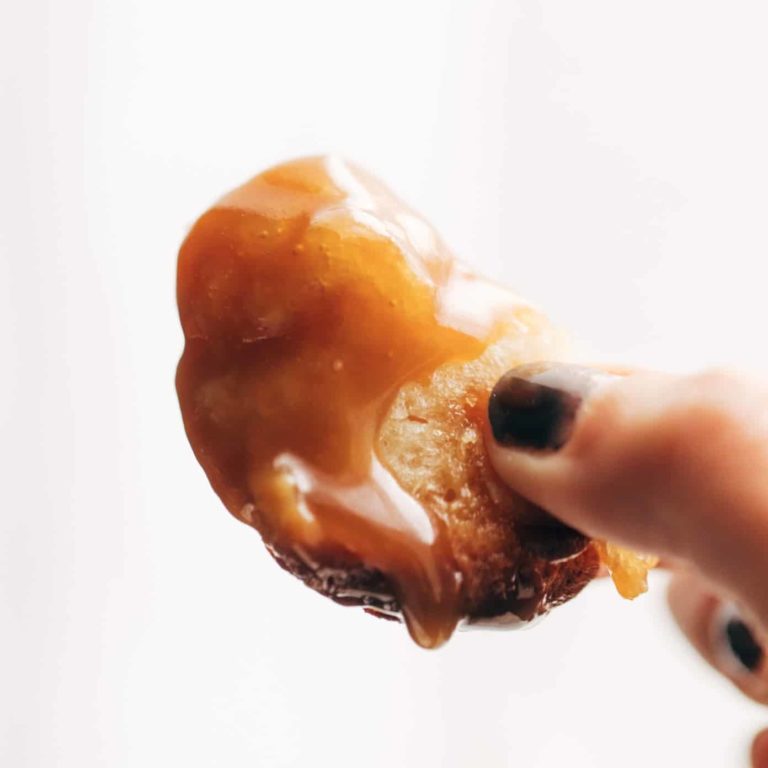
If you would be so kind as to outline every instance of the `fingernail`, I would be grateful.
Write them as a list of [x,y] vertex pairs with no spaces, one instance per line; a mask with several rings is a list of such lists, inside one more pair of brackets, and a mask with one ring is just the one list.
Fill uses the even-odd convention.
[[756,671],[761,665],[765,654],[763,648],[747,624],[743,621],[736,608],[732,603],[724,603],[715,616],[715,642],[718,649],[721,661],[725,667],[735,674]]
[[586,397],[600,384],[613,380],[618,377],[591,368],[557,363],[539,363],[517,367],[510,370],[501,377],[493,389],[489,400],[488,415],[493,437],[502,446],[554,451],[562,447],[570,437],[579,408]]
[[759,667],[764,655],[763,649],[757,642],[748,626],[742,621],[738,619],[732,619],[725,625],[725,632],[730,649],[739,662],[750,672],[755,670]]

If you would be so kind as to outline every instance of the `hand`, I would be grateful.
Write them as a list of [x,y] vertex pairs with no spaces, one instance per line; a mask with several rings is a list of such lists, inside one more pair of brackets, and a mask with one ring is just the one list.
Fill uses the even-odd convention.
[[[768,704],[768,668],[763,651],[763,639],[768,639],[768,384],[720,371],[681,377],[642,373],[621,378],[588,368],[555,364],[527,366],[510,371],[496,384],[489,403],[488,451],[498,473],[513,489],[579,531],[641,552],[657,554],[677,572],[668,591],[671,609],[683,631],[703,657],[753,699]],[[762,732],[753,743],[753,765],[768,766],[768,731]]]

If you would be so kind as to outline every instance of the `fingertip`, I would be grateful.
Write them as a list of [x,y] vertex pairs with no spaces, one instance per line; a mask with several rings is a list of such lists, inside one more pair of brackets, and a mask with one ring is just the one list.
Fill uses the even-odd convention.
[[[615,375],[596,369],[558,363],[537,363],[511,369],[498,380],[489,398],[485,439],[491,463],[502,480],[520,494],[542,507],[572,505],[569,465],[560,451],[569,441],[583,404],[593,392],[618,379]],[[569,511],[561,508],[558,515]]]
[[[592,411],[595,400],[602,401],[620,377],[596,369],[560,364],[514,368],[499,380],[489,402],[485,441],[490,461],[500,479],[514,491],[562,522],[592,537],[607,539],[628,547],[637,546],[624,536],[622,521],[612,519],[615,506],[611,489],[595,488],[594,477],[589,451],[572,450],[576,443],[583,444],[582,432],[593,420]],[[611,425],[601,420],[600,429],[605,433]]]
[[672,580],[668,589],[668,603],[673,616],[683,633],[691,644],[707,662],[749,697],[760,703],[768,703],[768,670],[763,663],[763,651],[752,628],[745,623],[736,607],[730,601],[724,601],[710,591],[707,585],[694,575],[676,575]]
[[486,449],[492,466],[500,479],[517,493],[539,506],[548,509],[559,504],[558,488],[561,486],[565,468],[561,459],[556,453],[532,452],[499,444],[494,438],[490,426],[486,430],[485,439]]
[[752,743],[751,752],[751,759],[753,768],[768,768],[768,729],[765,729],[756,735]]

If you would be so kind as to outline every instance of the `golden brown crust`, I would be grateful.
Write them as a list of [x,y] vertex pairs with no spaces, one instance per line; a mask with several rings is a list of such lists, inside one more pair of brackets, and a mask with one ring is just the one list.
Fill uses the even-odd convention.
[[[510,624],[527,622],[572,599],[596,576],[600,567],[599,549],[581,534],[554,523],[522,529],[520,547],[499,551],[493,540],[484,539],[481,533],[475,537],[475,557],[467,557],[462,564],[462,573],[473,584],[466,594],[463,612],[469,623],[484,623],[490,620],[506,617]],[[273,547],[267,548],[280,566],[312,589],[342,605],[369,608],[371,614],[384,618],[400,618],[401,609],[390,581],[379,571],[368,568],[352,556],[329,557],[313,568],[289,550],[281,551]]]

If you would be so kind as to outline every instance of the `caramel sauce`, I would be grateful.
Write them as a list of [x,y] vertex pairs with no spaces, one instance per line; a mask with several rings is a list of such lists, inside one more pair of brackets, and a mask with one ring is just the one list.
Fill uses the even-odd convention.
[[412,637],[422,646],[435,647],[448,638],[462,616],[462,581],[440,518],[402,489],[375,450],[379,425],[400,386],[409,381],[425,378],[444,363],[474,359],[506,332],[524,333],[538,315],[507,292],[461,269],[426,223],[392,197],[378,182],[337,158],[318,158],[288,163],[260,175],[227,196],[200,218],[181,248],[178,273],[178,300],[186,344],[176,378],[185,425],[194,451],[219,496],[233,515],[258,529],[269,546],[297,557],[311,569],[333,558],[349,557],[383,573],[391,584]]

